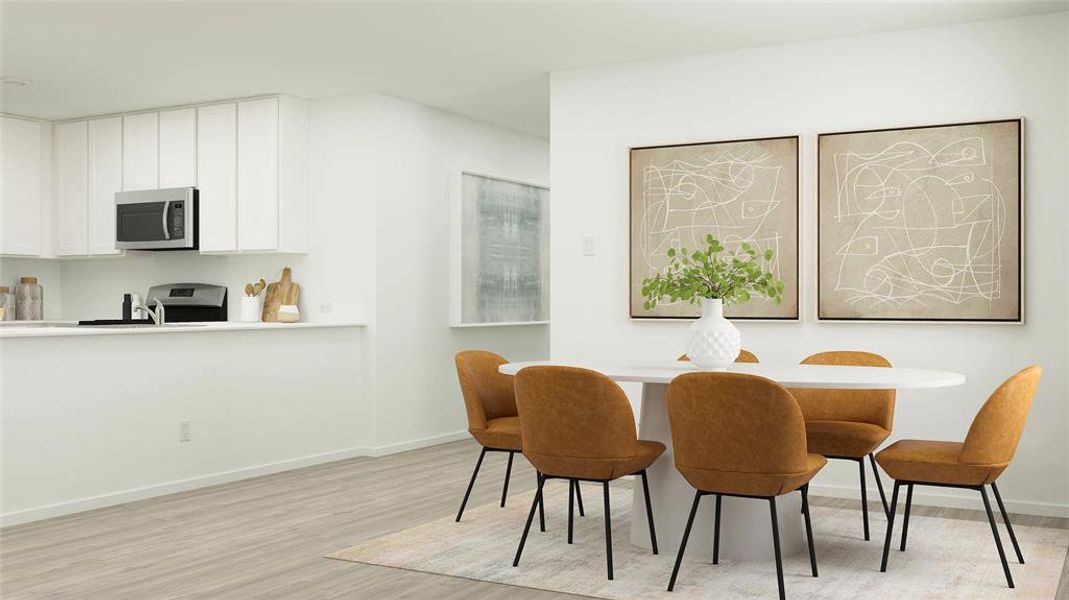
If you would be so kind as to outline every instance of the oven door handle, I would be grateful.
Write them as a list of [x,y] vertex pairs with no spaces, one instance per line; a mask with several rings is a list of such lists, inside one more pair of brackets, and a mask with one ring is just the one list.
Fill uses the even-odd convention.
[[171,240],[168,218],[170,210],[171,201],[165,201],[162,212],[162,220],[163,232],[164,240]]

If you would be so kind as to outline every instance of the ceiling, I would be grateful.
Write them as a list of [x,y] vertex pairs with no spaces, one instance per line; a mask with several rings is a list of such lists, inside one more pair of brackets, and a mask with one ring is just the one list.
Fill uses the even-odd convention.
[[513,2],[462,3],[439,1],[419,3],[221,2],[3,2],[0,6],[0,73],[34,80],[27,88],[3,88],[0,106],[6,112],[47,119],[59,119],[278,92],[313,98],[375,91],[448,110],[507,127],[548,137],[549,125],[548,72],[607,63],[689,55],[722,50],[1068,10],[1069,0],[1053,2],[958,0],[935,2],[759,2],[739,1],[698,3],[650,2],[586,3]]

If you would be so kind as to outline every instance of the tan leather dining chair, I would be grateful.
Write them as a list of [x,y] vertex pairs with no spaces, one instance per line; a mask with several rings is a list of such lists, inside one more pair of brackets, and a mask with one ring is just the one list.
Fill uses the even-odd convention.
[[[501,498],[499,506],[505,506],[514,455],[522,449],[520,426],[517,410],[512,377],[499,373],[498,368],[509,361],[498,355],[484,351],[463,351],[455,355],[455,362],[468,420],[469,432],[482,448],[455,520],[460,522],[484,458],[488,452],[504,452],[509,454]],[[540,525],[544,532],[544,510],[540,508]],[[581,515],[583,515],[581,495],[579,501]]]
[[1024,565],[1024,559],[995,481],[1010,464],[1021,436],[1043,370],[1038,366],[1030,366],[1015,374],[1000,385],[983,405],[973,420],[964,442],[900,440],[878,453],[875,459],[895,481],[880,571],[886,571],[900,486],[907,485],[907,493],[900,550],[905,552],[913,487],[917,485],[978,490],[981,495],[1008,586],[1014,589],[1014,584],[985,487],[990,484],[1019,562]]
[[667,590],[673,590],[699,504],[702,496],[713,495],[716,500],[714,528],[713,564],[718,564],[721,502],[723,496],[763,499],[769,503],[780,600],[785,599],[785,593],[775,497],[797,491],[801,492],[812,576],[818,575],[814,549],[808,499],[808,482],[827,462],[824,457],[807,452],[805,428],[801,412],[792,394],[774,381],[753,375],[723,372],[684,373],[671,381],[667,393],[667,409],[672,436],[675,467],[696,491]]
[[565,479],[569,481],[568,544],[573,542],[572,494],[580,481],[599,482],[603,489],[607,573],[609,581],[613,579],[612,540],[609,481],[637,473],[641,479],[653,554],[657,554],[657,542],[646,474],[646,470],[665,450],[664,443],[638,440],[633,411],[625,393],[615,382],[595,371],[561,366],[533,366],[521,369],[515,377],[516,400],[519,411],[524,455],[539,473],[538,486],[512,566],[518,565],[537,506],[541,506],[545,483],[550,479]]
[[[892,428],[896,394],[895,390],[813,389],[791,389],[792,393],[798,402],[805,420],[808,449],[827,458],[852,461],[858,463],[864,539],[870,540],[865,461],[867,457],[871,465],[885,515],[888,509],[887,501],[873,452],[891,433]],[[814,354],[801,361],[805,365],[833,365],[889,368],[892,364],[879,354],[857,351],[831,351]]]
[[[745,349],[741,349],[739,354],[736,358],[734,362],[739,363],[759,363],[758,357],[751,352]],[[689,356],[685,353],[678,357],[677,361],[689,361]]]

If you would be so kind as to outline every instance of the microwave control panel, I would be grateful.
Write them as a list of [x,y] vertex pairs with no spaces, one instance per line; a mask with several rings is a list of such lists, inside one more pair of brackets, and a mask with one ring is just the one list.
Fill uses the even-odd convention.
[[185,213],[185,202],[177,202],[172,205],[171,216],[171,222],[172,238],[182,239],[185,235],[184,229]]

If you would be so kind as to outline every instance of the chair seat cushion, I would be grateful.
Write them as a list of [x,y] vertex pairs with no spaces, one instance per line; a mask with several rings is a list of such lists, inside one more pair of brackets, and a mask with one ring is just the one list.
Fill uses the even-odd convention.
[[514,450],[518,451],[522,449],[522,440],[519,417],[513,416],[487,420],[487,428],[480,430],[468,430],[479,443],[485,447],[504,450]]
[[677,469],[693,487],[704,492],[747,495],[751,496],[768,497],[780,495],[792,492],[809,482],[828,461],[819,454],[809,453],[806,458],[806,470],[794,473],[776,474],[710,470],[677,465]]
[[958,459],[963,447],[961,442],[911,440],[900,440],[878,453],[876,459],[880,466],[895,480],[958,485],[980,486],[995,480],[1007,465],[982,465],[961,463]]
[[806,421],[807,448],[809,452],[826,456],[859,458],[865,456],[871,452],[890,435],[890,431],[880,426],[869,423],[849,421],[817,421]]
[[556,477],[585,479],[602,481],[614,479],[643,471],[667,450],[664,444],[654,441],[637,440],[632,452],[620,457],[570,457],[543,455],[524,452],[525,456],[538,471],[548,476]]

